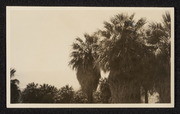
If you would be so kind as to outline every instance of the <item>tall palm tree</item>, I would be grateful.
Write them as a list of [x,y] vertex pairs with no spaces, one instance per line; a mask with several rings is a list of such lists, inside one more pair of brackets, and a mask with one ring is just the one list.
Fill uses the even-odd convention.
[[100,30],[99,32],[104,39],[101,41],[100,46],[98,52],[99,56],[97,62],[98,63],[100,64],[101,68],[105,71],[110,71],[109,76],[108,78],[110,86],[111,94],[111,102],[126,103],[137,103],[141,101],[140,98],[140,87],[141,85],[140,80],[142,76],[142,74],[141,70],[143,67],[143,59],[145,59],[149,52],[149,47],[145,45],[143,27],[146,22],[146,19],[142,18],[137,21],[134,20],[134,14],[129,16],[124,14],[118,14],[111,18],[110,22],[104,22],[104,30]]
[[20,98],[20,90],[18,84],[19,86],[19,80],[15,79],[12,78],[16,75],[15,74],[16,70],[14,69],[10,69],[11,85],[11,103],[18,103]]
[[156,63],[154,66],[156,74],[155,74],[153,79],[154,79],[156,91],[158,91],[158,92],[160,96],[160,102],[165,103],[169,103],[170,101],[170,60],[171,56],[170,48],[171,41],[170,43],[171,37],[171,17],[169,12],[166,12],[162,17],[163,20],[162,23],[152,23],[149,25],[149,29],[147,32],[148,39],[148,43],[156,47],[156,50],[154,51],[156,56]]
[[76,76],[77,74],[77,78],[81,86],[83,92],[85,92],[88,98],[88,101],[91,102],[93,101],[93,91],[97,88],[100,76],[100,70],[98,65],[96,64],[95,66],[95,61],[97,57],[96,48],[97,50],[98,42],[98,38],[94,35],[91,36],[87,34],[84,34],[85,40],[84,42],[81,38],[76,38],[76,40],[73,44],[72,47],[73,51],[71,53],[70,57],[72,58],[70,62],[69,61],[69,65],[73,67],[71,68],[77,71]]

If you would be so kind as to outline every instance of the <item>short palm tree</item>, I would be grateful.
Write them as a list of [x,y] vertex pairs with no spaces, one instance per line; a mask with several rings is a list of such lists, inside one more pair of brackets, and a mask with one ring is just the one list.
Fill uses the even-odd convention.
[[44,85],[40,85],[40,86],[38,90],[39,90],[38,93],[40,97],[39,102],[42,103],[54,103],[57,96],[58,90],[57,88],[48,84],[42,84]]
[[93,91],[97,88],[100,76],[100,70],[98,65],[94,63],[97,57],[96,49],[97,49],[98,38],[94,35],[91,36],[87,34],[84,34],[85,40],[84,42],[81,38],[76,38],[76,41],[73,43],[72,48],[73,49],[70,56],[72,58],[70,62],[69,63],[70,67],[71,65],[73,70],[74,69],[77,71],[76,76],[77,74],[77,78],[81,86],[83,92],[85,92],[88,98],[88,101],[91,102],[93,101]]

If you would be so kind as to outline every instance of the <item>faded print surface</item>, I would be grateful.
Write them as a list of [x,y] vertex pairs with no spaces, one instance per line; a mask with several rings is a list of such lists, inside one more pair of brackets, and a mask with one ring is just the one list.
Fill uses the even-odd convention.
[[[15,82],[18,86],[21,94],[17,101],[21,103],[50,103],[54,102],[59,103],[128,103],[135,103],[146,102],[153,103],[158,102],[167,103],[171,103],[170,76],[170,60],[171,35],[172,17],[173,13],[171,8],[64,8],[59,7],[55,8],[35,8],[9,7],[8,12],[8,24],[9,68],[12,68],[16,70],[14,77],[10,80],[19,79],[19,84]],[[31,101],[34,97],[28,94],[29,87],[32,87],[38,91],[42,91],[40,97],[45,99]],[[62,91],[70,91],[69,98],[64,99],[60,98],[68,93],[62,93]],[[50,93],[43,93],[45,88],[54,88]],[[168,98],[161,98],[160,93],[166,93]],[[81,100],[73,99],[76,96]],[[161,83],[167,81],[165,85]],[[26,100],[23,100],[23,95]]]

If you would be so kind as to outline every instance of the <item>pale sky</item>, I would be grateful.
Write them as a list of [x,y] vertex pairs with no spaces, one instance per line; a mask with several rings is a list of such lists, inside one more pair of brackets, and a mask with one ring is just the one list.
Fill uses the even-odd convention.
[[[76,37],[82,37],[85,32],[90,34],[94,32],[98,29],[103,27],[103,22],[108,20],[116,14],[121,13],[125,13],[129,14],[136,13],[135,18],[145,17],[148,22],[156,21],[160,22],[163,13],[169,10],[160,8],[159,9],[131,8],[64,8],[59,7],[53,8],[42,7],[37,8],[17,7],[9,7],[8,18],[8,28],[9,40],[8,44],[10,48],[10,60],[9,60],[11,68],[15,68],[17,70],[16,74],[16,78],[20,81],[20,89],[25,88],[27,84],[33,82],[41,84],[45,83],[53,85],[59,88],[68,84],[76,90],[80,87],[78,82],[76,78],[76,72],[71,69],[68,65],[68,63],[70,60],[69,56],[71,51],[71,45]],[[103,76],[106,74],[102,74]]]

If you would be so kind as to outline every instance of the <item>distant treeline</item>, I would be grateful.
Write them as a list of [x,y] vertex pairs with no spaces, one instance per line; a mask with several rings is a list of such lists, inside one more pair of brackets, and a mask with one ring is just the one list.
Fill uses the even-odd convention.
[[[64,86],[59,89],[54,86],[52,86],[48,84],[44,84],[40,85],[33,82],[34,83],[29,83],[21,92],[18,86],[19,82],[17,79],[11,79],[11,103],[88,103],[88,100],[86,95],[81,89],[77,91],[74,90],[71,86],[67,85]],[[93,102],[96,103],[108,103],[111,95],[110,93],[109,86],[107,80],[107,78],[102,78],[99,84],[99,89],[93,93]],[[13,77],[16,71],[15,69],[11,69],[11,77]]]

